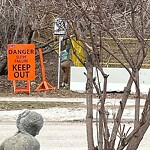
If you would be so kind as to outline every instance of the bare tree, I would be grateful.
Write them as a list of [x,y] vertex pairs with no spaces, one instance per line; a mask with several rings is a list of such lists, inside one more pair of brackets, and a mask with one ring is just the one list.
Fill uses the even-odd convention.
[[[100,101],[98,105],[99,110],[98,145],[97,149],[101,150],[103,149],[107,150],[107,149],[111,150],[115,149],[115,145],[118,131],[121,124],[122,115],[131,91],[131,87],[134,82],[136,90],[135,109],[134,129],[128,136],[128,132],[124,134],[124,126],[121,130],[120,139],[117,149],[124,149],[127,145],[127,149],[137,149],[137,148],[145,133],[148,127],[149,123],[148,115],[149,111],[145,103],[143,114],[140,120],[139,106],[140,108],[140,94],[139,75],[139,71],[144,61],[148,54],[149,44],[148,39],[150,35],[148,30],[150,15],[148,10],[150,9],[150,0],[131,0],[125,1],[111,0],[105,1],[101,0],[83,1],[77,0],[79,1],[73,0],[71,1],[67,0],[66,3],[61,3],[65,10],[62,16],[68,20],[69,25],[77,39],[81,40],[83,43],[83,47],[86,54],[86,61],[84,64],[87,71],[87,83],[86,87],[87,95],[87,130],[88,150],[94,150],[93,129],[92,121],[93,121],[92,101],[93,83],[99,95]],[[117,114],[114,118],[114,123],[113,128],[111,134],[108,128],[108,122],[105,108],[105,104],[107,87],[107,81],[108,75],[104,73],[102,65],[103,62],[100,62],[102,55],[102,51],[109,54],[115,59],[126,69],[130,76],[124,91]],[[100,89],[100,83],[96,84],[94,79],[91,80],[93,74],[92,70],[94,65],[102,74],[104,78],[104,84],[103,89]],[[102,38],[108,36],[115,45],[116,49],[123,57],[119,59],[111,48],[111,44]],[[123,40],[124,37],[129,38],[135,38],[134,45],[132,48]],[[148,93],[146,103],[148,103],[149,99],[149,91]]]
[[6,52],[7,48],[7,44],[13,43],[17,44],[18,43],[32,43],[34,42],[37,46],[45,44],[45,46],[49,46],[52,40],[53,36],[53,25],[55,13],[55,7],[56,3],[50,1],[44,0],[21,0],[23,1],[17,0],[1,0],[0,3],[0,20],[1,24],[0,29],[0,53],[1,59],[4,62],[0,64],[0,75],[5,74],[7,63],[7,54]]
[[[136,150],[149,125],[149,112],[150,92],[148,92],[145,105],[141,117],[139,112],[140,102],[139,70],[141,69],[143,63],[148,56],[149,48],[150,47],[148,39],[150,35],[149,31],[150,23],[150,13],[149,15],[150,4],[149,0],[103,0],[54,0],[50,1],[46,0],[26,0],[21,1],[17,0],[1,0],[0,5],[0,12],[1,16],[0,19],[1,23],[0,38],[2,39],[0,43],[1,50],[0,51],[2,58],[6,57],[6,48],[8,43],[29,43],[34,42],[37,46],[44,42],[48,47],[50,37],[52,37],[51,26],[53,29],[53,21],[55,14],[66,19],[68,23],[68,35],[72,34],[84,44],[82,46],[85,52],[85,62],[82,62],[87,71],[87,82],[86,86],[87,98],[86,96],[87,104],[87,136],[88,150],[92,150],[96,149],[101,150],[111,150],[116,149],[115,144],[116,144],[117,134],[120,128],[120,137],[117,148],[119,150],[126,148]],[[103,71],[103,63],[105,60],[103,53],[107,53],[112,58],[117,61],[126,69],[130,76],[121,99],[119,108],[117,113],[114,117],[114,123],[112,131],[109,131],[107,113],[105,106],[105,101],[107,97],[107,79],[110,77]],[[125,132],[125,127],[121,128],[121,121],[124,110],[131,91],[131,87],[134,83],[136,88],[135,111],[134,127],[133,131],[129,131]],[[98,146],[94,145],[93,130],[93,85],[95,88],[99,98],[99,102],[97,105],[99,117],[97,119],[97,136]],[[123,39],[124,37],[129,38],[135,38],[134,45],[132,48]],[[101,86],[98,76],[99,70],[104,78],[103,86]],[[7,63],[5,60],[5,63],[0,65],[0,74],[3,72]],[[93,67],[96,67],[97,77],[93,79]],[[121,58],[118,57],[117,53],[121,54]]]

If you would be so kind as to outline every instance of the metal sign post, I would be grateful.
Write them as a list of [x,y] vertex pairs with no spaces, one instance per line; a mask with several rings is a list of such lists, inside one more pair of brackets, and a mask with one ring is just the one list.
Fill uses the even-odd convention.
[[54,30],[54,35],[58,35],[59,37],[59,46],[58,61],[58,82],[57,85],[58,83],[57,88],[58,90],[60,87],[60,62],[61,64],[60,60],[61,48],[61,44],[63,39],[63,35],[66,35],[67,23],[63,18],[56,17],[55,19]]
[[60,35],[59,38],[59,46],[58,59],[58,82],[57,89],[61,88],[60,87],[60,61],[61,47],[61,43],[63,39],[63,36]]

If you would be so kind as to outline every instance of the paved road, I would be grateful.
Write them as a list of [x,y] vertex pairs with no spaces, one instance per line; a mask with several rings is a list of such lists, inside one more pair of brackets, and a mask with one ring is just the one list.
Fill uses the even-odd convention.
[[[39,135],[37,136],[36,137],[40,143],[41,145],[41,150],[87,150],[86,133],[86,127],[85,123],[81,122],[45,122],[44,126],[41,131]],[[13,135],[14,135],[17,130],[16,127],[15,122],[1,122],[0,127],[0,143],[5,139]],[[138,149],[139,150],[149,150],[150,144],[149,145],[150,130],[148,130],[145,136]],[[126,125],[129,126],[129,125],[130,124]],[[96,133],[93,134],[96,135]],[[96,138],[95,141],[96,143]]]
[[[68,123],[56,122],[51,123],[46,122],[39,135],[37,136],[36,137],[40,143],[41,145],[41,150],[87,150],[86,138],[86,132],[85,123]],[[16,127],[15,122],[2,122],[0,125],[0,143],[5,139],[11,136],[12,135],[14,135],[17,130]]]
[[[41,145],[41,150],[87,150],[86,131],[86,127],[85,122],[74,122],[74,120],[85,120],[86,113],[86,109],[80,108],[76,108],[72,109],[68,108],[49,108],[51,109],[41,110],[35,110],[40,113],[41,113],[44,118],[45,122],[43,127],[40,133],[37,137]],[[16,130],[17,132],[16,126],[14,121],[15,121],[20,111],[0,111],[0,143],[5,139],[15,134]],[[57,102],[55,101],[68,102],[80,102],[85,103],[85,99],[77,99],[79,98],[73,99],[70,98],[66,99],[59,99],[53,98],[55,99],[47,98],[28,98],[30,97],[24,98],[17,98],[13,97],[15,98],[0,98],[0,101],[4,100],[7,101],[23,101],[21,100],[30,101],[44,101],[42,100]],[[149,129],[144,137],[143,141],[140,145],[138,150],[149,150],[150,144],[149,145],[150,135],[150,129]],[[134,107],[134,102],[132,99],[128,104],[129,107],[125,110],[125,114],[124,116],[128,119],[133,118],[134,112],[132,108],[133,105]],[[119,100],[108,100],[107,103],[110,114],[115,113],[114,106],[120,105],[119,104]],[[94,99],[94,103],[98,102]],[[132,125],[128,124],[127,124],[128,127]],[[144,102],[145,101],[142,101],[142,106]],[[112,128],[110,124],[110,131],[111,129]],[[111,107],[109,106],[113,106],[113,110]],[[96,129],[93,130],[96,131]],[[96,133],[93,134],[96,135]]]

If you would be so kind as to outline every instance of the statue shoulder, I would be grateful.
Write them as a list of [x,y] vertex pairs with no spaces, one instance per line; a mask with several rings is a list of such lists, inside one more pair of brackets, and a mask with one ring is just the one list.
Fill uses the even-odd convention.
[[4,141],[0,146],[0,150],[4,150]]
[[2,147],[4,149],[0,149],[1,150],[7,149],[8,150],[40,150],[40,144],[36,138],[30,135],[23,134],[19,133],[20,134],[17,134],[7,139],[3,142]]

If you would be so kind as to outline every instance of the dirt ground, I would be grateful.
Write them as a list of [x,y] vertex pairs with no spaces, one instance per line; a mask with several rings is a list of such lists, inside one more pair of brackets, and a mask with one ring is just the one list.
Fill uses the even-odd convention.
[[[57,84],[57,66],[58,60],[57,53],[54,51],[45,55],[43,55],[44,63],[45,72],[47,81],[52,85],[56,86]],[[4,75],[0,76],[0,91],[1,95],[3,93],[7,94],[5,93],[10,93],[10,95],[13,91],[12,90],[13,88],[12,81],[8,81],[7,79],[7,75]],[[36,77],[35,81],[31,81],[31,91],[35,91],[33,90],[40,84],[42,80],[41,69],[40,59],[38,57],[36,60]],[[17,85],[21,87],[25,85],[25,83],[21,81],[17,81]],[[38,50],[37,53],[35,54],[38,54]],[[44,50],[43,51],[44,53]]]
[[[56,90],[50,90],[43,92],[34,92],[34,91],[42,81],[41,68],[40,60],[38,59],[36,59],[36,77],[35,81],[31,81],[31,92],[29,96],[55,97],[63,97],[61,98],[68,97],[85,97],[86,95],[85,93],[81,93],[70,91],[69,89],[65,89],[61,87],[59,88],[61,89],[57,90],[57,84],[58,62],[58,55],[54,50],[53,52],[43,55],[45,72],[47,82],[51,84],[52,86],[56,87]],[[7,75],[4,75],[0,76],[0,95],[1,97],[6,96],[25,96],[29,95],[25,93],[19,93],[14,95],[13,90],[13,85],[11,80],[10,82],[7,78]],[[24,81],[18,81],[16,82],[18,87],[24,87],[25,85]],[[62,71],[61,69],[60,80],[60,85],[62,81]],[[112,95],[116,96],[116,94],[114,92]],[[43,52],[45,51],[44,49]],[[38,55],[38,52],[37,53]]]
[[[78,93],[74,92],[72,92],[67,89],[60,88],[60,90],[54,90],[56,91],[51,90],[44,92],[34,92],[34,91],[42,81],[41,68],[41,66],[39,58],[37,58],[36,61],[36,77],[35,81],[31,81],[31,91],[30,96],[42,96],[59,97],[74,97],[78,96]],[[44,65],[46,77],[47,82],[49,83],[57,89],[57,82],[58,62],[58,55],[54,50],[53,52],[43,55],[44,63]],[[14,96],[13,89],[13,85],[11,80],[10,82],[7,78],[7,75],[4,75],[0,76],[0,96]],[[17,87],[23,87],[25,86],[25,82],[23,81],[16,81],[17,85]],[[17,93],[19,94],[15,94],[15,96],[23,96],[27,94],[25,93]],[[62,82],[62,71],[61,69],[60,82]],[[83,97],[86,94],[82,94]],[[44,53],[44,50],[43,51]],[[38,52],[37,53],[38,55]]]
[[[40,60],[38,59],[36,59],[36,77],[35,81],[31,81],[31,93],[29,94],[24,92],[15,94],[13,92],[13,83],[7,79],[7,75],[4,75],[0,76],[0,97],[33,97],[51,97],[49,98],[58,97],[62,97],[60,98],[69,97],[84,97],[87,95],[84,93],[79,93],[71,91],[68,89],[60,87],[59,91],[58,89],[57,91],[57,85],[58,59],[58,55],[54,50],[53,52],[43,55],[46,78],[47,82],[51,84],[52,86],[56,87],[56,90],[51,90],[40,92],[36,92],[34,91],[42,81],[41,68]],[[10,110],[15,109],[15,110],[19,108],[20,109],[34,109],[39,108],[39,109],[43,108],[54,107],[58,106],[63,107],[73,106],[77,104],[65,103],[53,103],[47,102],[49,103],[41,102],[0,102],[0,110]],[[23,81],[16,81],[17,85],[17,87],[23,87],[25,86],[25,82]],[[60,81],[62,81],[62,70],[61,72]],[[44,48],[43,51],[44,53]]]

